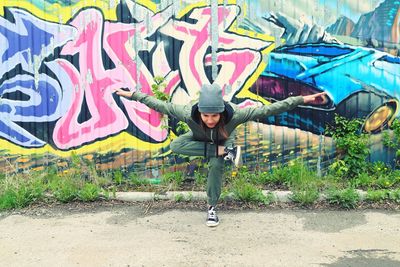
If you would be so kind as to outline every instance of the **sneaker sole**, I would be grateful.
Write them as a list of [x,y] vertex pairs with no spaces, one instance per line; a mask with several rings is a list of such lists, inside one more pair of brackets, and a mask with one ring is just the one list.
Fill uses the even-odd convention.
[[240,162],[241,156],[241,147],[239,146],[237,146],[237,151],[234,163],[236,167],[238,167]]
[[206,225],[209,227],[215,227],[219,225],[219,222],[211,222],[213,223],[206,222]]

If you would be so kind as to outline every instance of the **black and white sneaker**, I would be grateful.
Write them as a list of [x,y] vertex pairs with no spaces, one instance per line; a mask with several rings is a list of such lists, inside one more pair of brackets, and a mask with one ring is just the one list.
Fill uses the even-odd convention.
[[206,225],[210,227],[214,227],[218,225],[219,224],[219,220],[217,215],[216,214],[215,208],[212,205],[208,210],[208,214],[207,218]]
[[241,147],[239,146],[235,146],[231,148],[226,147],[225,149],[224,160],[227,161],[232,161],[237,168],[240,164],[241,160]]

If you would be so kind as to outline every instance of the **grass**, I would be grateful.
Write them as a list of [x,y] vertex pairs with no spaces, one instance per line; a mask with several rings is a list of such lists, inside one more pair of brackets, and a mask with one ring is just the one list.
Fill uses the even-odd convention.
[[[400,203],[400,171],[388,169],[383,163],[372,164],[367,172],[361,173],[352,179],[344,179],[328,173],[319,178],[315,171],[297,160],[285,165],[280,166],[270,171],[249,171],[245,166],[238,169],[231,169],[226,172],[225,184],[222,189],[221,200],[229,196],[235,201],[268,205],[275,201],[274,196],[270,194],[265,195],[262,190],[272,190],[277,189],[290,190],[292,193],[290,197],[292,201],[300,206],[310,206],[317,202],[323,193],[326,197],[326,203],[343,208],[350,209],[356,208],[361,200],[356,188],[368,191],[364,199],[369,202],[380,203]],[[50,166],[43,171],[8,174],[10,175],[0,174],[0,210],[16,209],[26,207],[33,203],[52,199],[64,203],[72,201],[95,201],[101,198],[106,198],[118,191],[146,191],[163,192],[173,190],[181,190],[185,177],[184,173],[180,171],[163,173],[159,184],[151,184],[149,179],[141,177],[135,172],[127,173],[122,170],[103,172],[97,172],[90,163],[75,157],[69,169],[65,170]],[[194,172],[194,190],[204,190],[207,180],[205,169]],[[177,194],[174,198],[175,202],[191,201],[193,197],[186,197],[182,194]]]
[[360,201],[360,197],[356,190],[352,188],[346,188],[348,189],[336,190],[332,190],[328,191],[327,196],[327,202],[330,204],[339,206],[346,209],[354,209]]
[[319,199],[319,195],[320,195],[317,189],[315,188],[308,188],[310,189],[306,189],[293,191],[291,198],[294,202],[298,203],[302,206],[307,206],[313,204]]
[[231,190],[234,199],[240,201],[248,203],[262,203],[267,205],[271,203],[272,201],[271,197],[269,197],[265,196],[260,188],[253,184],[249,182],[245,179],[245,178],[241,177],[235,180],[234,180],[231,186]]
[[385,189],[386,190],[371,190],[367,191],[366,200],[372,202],[382,202],[388,200],[390,196],[390,191]]
[[16,174],[2,178],[0,185],[0,210],[4,210],[9,209],[26,207],[28,205],[33,202],[42,200],[44,197],[45,188],[40,177],[33,177],[29,178],[22,174]]

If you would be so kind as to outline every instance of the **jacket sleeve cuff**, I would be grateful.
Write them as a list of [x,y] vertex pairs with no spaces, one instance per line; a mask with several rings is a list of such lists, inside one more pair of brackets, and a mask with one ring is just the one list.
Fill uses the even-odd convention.
[[296,105],[300,105],[304,104],[304,97],[302,96],[296,96],[294,97],[293,97],[295,105],[298,106]]
[[140,99],[140,96],[142,93],[135,91],[134,91],[131,96],[130,98],[131,100],[135,100],[135,101]]

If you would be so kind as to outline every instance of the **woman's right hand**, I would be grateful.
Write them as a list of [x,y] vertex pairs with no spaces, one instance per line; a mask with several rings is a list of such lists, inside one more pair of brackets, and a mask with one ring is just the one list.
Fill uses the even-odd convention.
[[128,91],[127,87],[126,89],[118,88],[119,89],[115,89],[115,93],[120,96],[126,97],[127,98],[131,98],[133,93],[132,91]]

